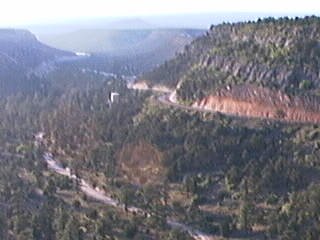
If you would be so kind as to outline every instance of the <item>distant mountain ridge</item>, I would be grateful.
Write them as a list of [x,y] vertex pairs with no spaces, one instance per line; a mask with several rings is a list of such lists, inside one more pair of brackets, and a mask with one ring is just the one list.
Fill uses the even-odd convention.
[[35,36],[27,30],[13,29],[0,29],[0,96],[10,94],[19,89],[29,90],[39,85],[39,79],[32,75],[32,73],[41,63],[52,61],[58,58],[66,56],[73,56],[74,54],[66,51],[62,51],[45,45],[39,42]]
[[34,67],[42,62],[47,60],[51,60],[58,57],[65,56],[70,56],[74,54],[66,51],[62,51],[45,45],[37,40],[36,36],[27,30],[13,29],[0,29],[0,53],[3,57],[5,56],[15,62],[21,66],[28,67]]
[[196,37],[201,35],[204,31],[197,29],[133,29],[129,30],[121,29],[83,29],[72,32],[53,35],[44,35],[40,36],[41,41],[49,45],[57,48],[75,52],[79,52],[100,53],[114,55],[118,56],[123,55],[137,55],[157,51],[164,51],[168,53],[167,55],[173,56],[176,51],[181,51],[185,45],[191,42]]

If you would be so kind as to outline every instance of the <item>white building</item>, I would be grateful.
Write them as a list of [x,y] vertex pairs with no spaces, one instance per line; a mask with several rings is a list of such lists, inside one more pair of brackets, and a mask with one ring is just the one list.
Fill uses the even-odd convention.
[[120,94],[116,92],[111,92],[110,95],[110,99],[109,99],[111,103],[115,103],[119,102],[120,96]]

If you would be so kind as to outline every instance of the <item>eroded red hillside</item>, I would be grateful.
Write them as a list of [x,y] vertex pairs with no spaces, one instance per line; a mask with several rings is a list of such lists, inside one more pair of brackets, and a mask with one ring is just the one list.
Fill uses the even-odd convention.
[[219,112],[232,115],[251,117],[277,119],[285,121],[300,122],[305,122],[320,123],[320,98],[315,96],[290,96],[280,91],[268,89],[269,88],[258,87],[251,85],[240,85],[238,86],[229,86],[218,91],[211,95],[197,101],[192,105],[195,107]]

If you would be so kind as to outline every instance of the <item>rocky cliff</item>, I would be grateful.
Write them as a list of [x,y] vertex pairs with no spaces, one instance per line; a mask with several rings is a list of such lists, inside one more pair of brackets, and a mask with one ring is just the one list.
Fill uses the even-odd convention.
[[[318,117],[314,116],[318,111],[319,98],[311,96],[319,93],[320,87],[320,17],[313,17],[297,18],[293,19],[285,18],[276,19],[270,18],[253,22],[229,24],[223,24],[216,26],[212,26],[206,34],[185,47],[185,51],[176,57],[143,76],[151,86],[161,83],[170,87],[176,87],[178,100],[187,103],[192,103],[196,106],[233,114],[278,118],[295,121],[317,121]],[[226,86],[231,90],[225,92]]]
[[211,28],[204,36],[200,37],[187,46],[184,51],[175,58],[167,62],[149,73],[145,74],[144,79],[149,79],[151,83],[162,83],[171,86],[176,86],[180,81],[186,99],[194,98],[194,92],[208,93],[213,89],[218,88],[226,84],[247,83],[254,83],[258,85],[282,89],[286,91],[295,92],[303,80],[310,82],[309,87],[320,88],[320,74],[319,70],[320,60],[320,17],[307,17],[302,19],[291,19],[283,18],[278,20],[272,19],[267,19],[253,23],[222,24]]

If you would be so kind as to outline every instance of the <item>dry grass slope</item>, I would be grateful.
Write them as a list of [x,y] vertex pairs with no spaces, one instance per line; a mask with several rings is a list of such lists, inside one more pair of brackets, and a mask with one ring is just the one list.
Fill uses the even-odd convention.
[[117,155],[119,166],[121,171],[127,179],[131,182],[139,185],[152,184],[156,183],[163,179],[165,172],[162,162],[163,158],[163,154],[157,148],[151,144],[145,141],[141,141],[136,144],[127,144],[121,149]]

